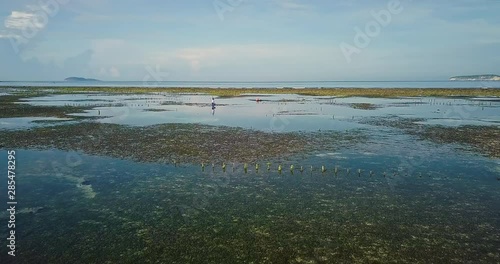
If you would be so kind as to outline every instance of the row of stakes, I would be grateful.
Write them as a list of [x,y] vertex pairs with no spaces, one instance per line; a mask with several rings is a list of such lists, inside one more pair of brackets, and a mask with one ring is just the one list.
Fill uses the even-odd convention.
[[[335,166],[333,170],[335,176],[339,176],[338,175],[341,171],[338,166]],[[248,164],[244,163],[243,169],[245,174],[248,173]],[[277,169],[279,174],[282,174],[283,166],[279,164]],[[293,175],[295,168],[293,164],[289,166],[291,175]],[[358,177],[361,177],[364,170],[358,168],[357,173]],[[258,173],[261,166],[257,163],[255,166],[255,172]],[[326,167],[323,165],[321,169],[322,174],[325,174],[327,171]],[[206,165],[203,161],[201,164],[201,168],[204,173]],[[224,163],[222,163],[222,169],[225,174],[227,165]],[[346,176],[349,176],[351,173],[351,169],[347,167],[346,172]],[[369,174],[370,178],[371,177],[375,176],[375,172],[370,169]],[[267,164],[267,171],[271,171],[271,164],[269,161]],[[300,166],[299,170],[302,175],[305,170],[303,166]],[[384,171],[381,175],[385,178],[387,177],[388,173]],[[235,172],[236,165],[233,162],[232,172]],[[310,173],[314,172],[314,167],[310,165]],[[215,165],[216,164],[212,163],[212,171],[215,172]],[[393,172],[393,177],[398,176],[398,172]],[[422,174],[419,174],[418,178],[422,178]],[[405,173],[404,176],[408,176],[408,173]],[[497,180],[500,181],[500,177],[497,177]],[[450,178],[447,175],[445,178],[446,179]],[[177,163],[173,162],[175,163],[177,167]]]
[[[333,170],[335,176],[339,176],[338,175],[341,171],[338,166],[335,166]],[[296,167],[292,164],[289,169],[291,174],[293,175]],[[244,173],[248,173],[248,164],[244,163],[243,167]],[[279,164],[277,170],[280,175],[283,170],[282,164]],[[226,172],[227,167],[226,163],[222,163],[222,172]],[[206,164],[203,161],[201,164],[201,171],[205,171]],[[323,174],[327,172],[327,169],[324,165],[320,167]],[[362,177],[361,176],[363,172],[362,168],[357,170],[358,177]],[[260,167],[261,166],[257,163],[255,166],[255,170],[258,174]],[[267,164],[267,171],[271,171],[271,164],[269,161]],[[346,176],[349,176],[351,172],[350,168],[346,168]],[[305,171],[303,166],[300,166],[299,170],[301,174]],[[215,171],[215,163],[211,163],[212,171]],[[233,162],[232,172],[235,172],[236,168],[235,164]],[[369,171],[369,174],[371,177],[375,175],[374,171]],[[314,170],[314,167],[310,165],[310,170],[311,174]],[[387,176],[387,172],[383,172],[382,174],[384,178]],[[175,160],[173,165],[177,166],[177,162]],[[398,173],[394,172],[394,177]]]

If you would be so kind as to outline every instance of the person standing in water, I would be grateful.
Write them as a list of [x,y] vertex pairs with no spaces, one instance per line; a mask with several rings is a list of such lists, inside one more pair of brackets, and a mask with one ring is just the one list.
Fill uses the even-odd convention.
[[212,98],[212,104],[211,102],[212,106],[212,115],[214,115],[215,110],[216,106],[215,101],[213,96]]

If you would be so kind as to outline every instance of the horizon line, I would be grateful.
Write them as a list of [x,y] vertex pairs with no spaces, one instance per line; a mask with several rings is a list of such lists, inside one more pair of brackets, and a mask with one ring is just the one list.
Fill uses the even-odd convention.
[[176,80],[154,81],[147,81],[147,82],[139,80],[103,80],[95,79],[97,80],[81,81],[76,81],[54,80],[0,80],[0,82],[55,82],[59,83],[68,82],[68,83],[75,82],[80,82],[84,83],[86,82],[90,83],[95,82],[141,82],[145,83],[166,82],[181,82],[204,83],[218,83],[216,82],[225,83],[237,83],[235,82],[244,83],[281,83],[285,82],[296,83],[319,82],[446,82],[453,81],[449,79],[421,80],[299,80],[301,81],[295,80],[291,81],[287,80],[259,81],[249,81],[243,80],[239,81],[233,80]]

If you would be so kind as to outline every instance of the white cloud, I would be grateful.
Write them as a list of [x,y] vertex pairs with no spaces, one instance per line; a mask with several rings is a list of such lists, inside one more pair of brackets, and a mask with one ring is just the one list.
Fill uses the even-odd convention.
[[284,76],[274,76],[279,72],[287,72],[283,75],[295,75],[289,78],[300,78],[309,73],[316,75],[320,72],[330,71],[342,55],[334,46],[304,45],[295,44],[228,44],[204,47],[194,47],[148,52],[145,57],[145,64],[153,68],[159,66],[163,71],[168,70],[171,74],[169,78],[183,80],[193,79],[204,80],[216,79],[223,80],[250,80],[254,77],[260,76],[265,79],[273,79],[288,78]]
[[16,38],[20,36],[7,32],[3,31],[1,32],[0,33],[0,39],[4,38],[7,39],[12,38]]
[[39,29],[39,30],[45,28],[46,22],[42,20],[40,15],[33,12],[12,11],[11,15],[7,17],[4,23],[5,27],[9,29],[20,30],[24,30],[28,28]]
[[[18,54],[22,55],[28,49],[36,46],[37,42],[30,43],[40,32],[44,30],[49,22],[49,19],[57,13],[59,9],[59,4],[56,6],[49,6],[39,2],[38,5],[25,5],[22,10],[14,10],[4,19],[3,27],[0,27],[0,39],[9,39],[14,50]],[[22,46],[23,50],[19,50]]]
[[341,53],[331,46],[326,45],[322,46],[314,45],[280,44],[234,44],[230,45],[221,45],[205,47],[196,47],[176,49],[167,51],[149,53],[146,58],[147,65],[159,65],[163,68],[170,69],[176,69],[172,74],[173,79],[196,79],[205,80],[217,78],[224,80],[250,80],[254,78],[261,78],[270,80],[284,78],[307,78],[306,74],[319,75],[319,73],[332,72],[342,57]]
[[222,45],[214,47],[198,48],[186,48],[178,50],[176,53],[179,58],[184,59],[189,61],[196,60],[216,60],[223,59],[236,56],[257,57],[278,55],[282,51],[282,47],[278,45],[266,44],[257,44],[247,45],[244,44],[240,45]]

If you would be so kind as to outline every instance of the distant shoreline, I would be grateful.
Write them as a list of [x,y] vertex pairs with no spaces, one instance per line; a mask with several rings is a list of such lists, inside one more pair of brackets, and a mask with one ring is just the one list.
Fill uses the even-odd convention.
[[63,80],[66,82],[102,82],[101,80],[89,78],[77,77],[69,77]]
[[491,74],[484,74],[482,75],[474,75],[456,76],[450,77],[449,81],[473,81],[471,82],[479,81],[477,82],[486,81],[491,81],[495,82],[496,81],[500,81],[500,77],[499,75]]

